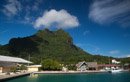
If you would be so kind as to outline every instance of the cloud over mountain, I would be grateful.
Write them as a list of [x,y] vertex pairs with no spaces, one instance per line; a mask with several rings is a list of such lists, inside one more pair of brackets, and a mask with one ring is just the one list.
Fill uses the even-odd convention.
[[36,29],[41,29],[47,27],[45,28],[49,28],[51,26],[55,25],[57,29],[58,28],[62,28],[64,29],[73,28],[79,26],[79,23],[77,17],[70,14],[65,10],[61,9],[63,10],[57,11],[54,9],[52,9],[52,10],[44,12],[43,16],[36,19],[34,26]]

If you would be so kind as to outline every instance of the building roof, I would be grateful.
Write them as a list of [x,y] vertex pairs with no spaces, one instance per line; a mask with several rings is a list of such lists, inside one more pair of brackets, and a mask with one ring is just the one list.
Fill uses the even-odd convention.
[[83,66],[81,65],[85,63],[88,67],[97,67],[97,62],[88,62],[82,61],[84,62],[80,62],[75,66],[79,67]]
[[86,65],[88,64],[84,61],[83,62],[79,62],[78,64],[75,65],[79,68],[80,67],[85,63]]
[[86,62],[89,68],[90,67],[97,67],[97,62]]
[[33,63],[31,62],[21,58],[16,57],[4,56],[0,55],[0,62],[7,62],[20,63]]

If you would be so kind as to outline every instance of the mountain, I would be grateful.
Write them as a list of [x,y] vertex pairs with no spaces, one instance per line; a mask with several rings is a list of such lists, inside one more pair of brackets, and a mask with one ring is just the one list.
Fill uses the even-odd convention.
[[93,55],[87,52],[86,52],[82,49],[73,44],[73,40],[71,36],[68,33],[61,29],[55,31],[51,31],[47,29],[46,29],[38,31],[35,35],[34,33],[34,35],[22,38],[12,38],[9,42],[8,44],[2,46],[1,44],[0,49],[0,54],[13,56],[17,57],[21,57],[25,59],[29,59],[33,62],[37,64],[39,64],[42,60],[47,59],[51,59],[59,61],[60,63],[69,64],[74,64],[80,61],[97,61],[99,63],[108,63],[110,58],[110,57],[98,55]]

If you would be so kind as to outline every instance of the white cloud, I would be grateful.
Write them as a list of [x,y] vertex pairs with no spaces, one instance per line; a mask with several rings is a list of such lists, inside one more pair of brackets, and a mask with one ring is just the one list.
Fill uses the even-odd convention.
[[120,1],[116,0],[94,0],[91,6],[90,7],[89,18],[94,21],[100,24],[109,23],[110,23],[114,22],[119,23],[123,26],[130,26],[129,22],[130,18],[130,16],[127,15],[130,14],[130,0],[118,0]]
[[121,52],[118,50],[113,50],[108,53],[112,54],[119,54]]
[[56,28],[64,28],[62,29],[73,28],[79,26],[79,23],[77,17],[74,16],[70,14],[65,10],[61,9],[63,10],[57,11],[53,9],[52,10],[44,12],[43,16],[36,19],[35,24],[34,22],[34,27],[37,29],[41,29],[45,27],[49,27],[55,25],[56,25]]
[[8,16],[13,16],[17,14],[19,10],[20,12],[21,8],[21,3],[17,0],[8,0],[8,3],[5,5],[4,6],[3,13]]

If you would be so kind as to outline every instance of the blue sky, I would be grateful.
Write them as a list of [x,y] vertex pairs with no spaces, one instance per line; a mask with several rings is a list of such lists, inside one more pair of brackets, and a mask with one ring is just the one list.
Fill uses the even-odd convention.
[[8,43],[11,38],[18,37],[24,37],[29,36],[34,34],[39,30],[41,30],[45,28],[48,28],[52,30],[61,28],[63,29],[70,34],[73,38],[74,44],[75,44],[80,47],[84,50],[89,52],[90,53],[95,54],[99,54],[108,56],[119,57],[126,57],[130,56],[130,1],[128,0],[0,0],[0,44],[3,45]]

